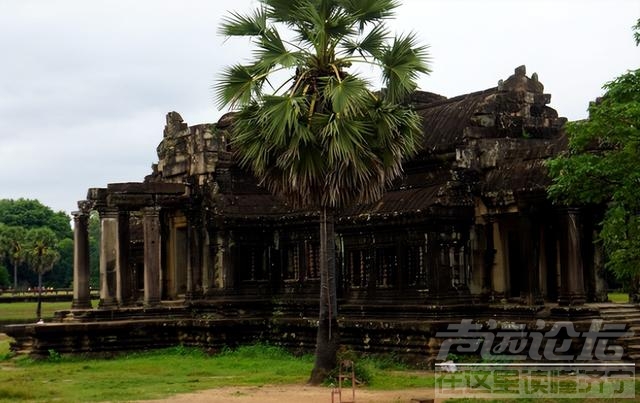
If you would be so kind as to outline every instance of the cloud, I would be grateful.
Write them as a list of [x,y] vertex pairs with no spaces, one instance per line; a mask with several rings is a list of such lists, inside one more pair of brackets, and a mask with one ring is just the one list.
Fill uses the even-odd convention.
[[[190,124],[216,121],[221,114],[215,107],[210,87],[223,67],[250,57],[249,40],[225,40],[216,34],[218,24],[228,10],[248,11],[259,3],[255,0],[220,1],[116,0],[71,0],[49,1],[24,0],[0,2],[0,110],[0,198],[35,197],[56,210],[75,210],[75,201],[84,198],[88,187],[101,187],[111,182],[141,181],[157,158],[154,150],[162,138],[165,114],[174,109]],[[640,13],[636,1],[609,1],[540,0],[536,1],[404,0],[392,25],[397,32],[415,31],[423,42],[431,45],[434,73],[420,81],[421,89],[453,96],[490,87],[511,74],[517,65],[526,64],[530,73],[536,70],[559,113],[572,119],[583,118],[589,101],[600,95],[602,84],[637,64],[638,49],[634,47],[630,28]]]

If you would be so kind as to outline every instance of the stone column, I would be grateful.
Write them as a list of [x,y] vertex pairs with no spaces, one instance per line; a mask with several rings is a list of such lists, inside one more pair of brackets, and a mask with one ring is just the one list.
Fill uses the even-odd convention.
[[118,271],[119,259],[119,251],[120,243],[118,237],[118,210],[108,208],[100,211],[101,232],[100,255],[100,298],[99,307],[104,308],[115,306],[116,302],[115,296],[116,294],[116,272]]
[[540,290],[539,284],[540,268],[540,217],[534,216],[530,217],[526,216],[520,217],[520,253],[523,257],[526,280],[525,300],[528,305],[539,305],[544,303]]
[[89,211],[84,209],[79,201],[80,210],[72,212],[74,223],[74,254],[73,277],[73,296],[72,309],[91,309],[89,276],[90,274],[89,241],[88,227],[89,215]]
[[211,247],[209,234],[208,230],[203,231],[204,239],[203,237],[202,258],[202,291],[203,295],[206,295],[212,287],[212,282],[213,274],[212,270],[211,253]]
[[161,251],[160,222],[159,217],[160,207],[148,207],[143,210],[144,255],[144,303],[147,307],[159,304],[160,300],[160,289],[161,284],[160,273]]
[[439,232],[429,231],[425,237],[425,244],[428,284],[430,302],[435,304],[442,303],[446,303],[449,296],[449,291],[451,287],[451,269],[448,264],[449,248],[445,247],[443,241],[439,235]]
[[235,287],[233,267],[231,260],[230,249],[230,234],[226,231],[218,230],[215,234],[216,249],[215,260],[215,287],[221,289],[232,289]]
[[504,233],[502,230],[500,220],[492,220],[493,233],[494,257],[493,265],[491,273],[491,283],[492,285],[494,298],[499,301],[506,301],[508,279],[507,262]]
[[129,233],[129,212],[124,211],[120,211],[118,215],[118,248],[119,252],[117,269],[116,274],[116,299],[120,306],[129,305],[132,301],[133,292],[132,285],[132,277],[129,265],[129,242],[130,238]]
[[196,298],[202,295],[202,232],[198,224],[198,220],[191,215],[190,214],[187,226],[187,262],[188,266],[187,271],[187,287],[186,298],[191,299]]
[[584,287],[584,278],[581,245],[579,215],[579,210],[574,208],[567,208],[562,214],[562,230],[560,236],[560,259],[561,285],[560,294],[558,300],[559,305],[581,305],[585,303],[586,299]]

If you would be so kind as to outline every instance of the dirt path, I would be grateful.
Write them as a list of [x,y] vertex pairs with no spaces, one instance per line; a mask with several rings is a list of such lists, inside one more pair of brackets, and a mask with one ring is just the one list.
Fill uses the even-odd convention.
[[[326,403],[331,402],[331,389],[326,387],[317,387],[302,385],[268,385],[259,387],[227,387],[177,395],[164,399],[142,401],[148,403],[282,403]],[[359,389],[356,392],[356,402],[361,403],[409,403],[412,398],[425,398],[433,395],[433,388],[417,388],[415,389],[388,391],[375,391]],[[344,390],[343,398],[351,398],[349,390]]]

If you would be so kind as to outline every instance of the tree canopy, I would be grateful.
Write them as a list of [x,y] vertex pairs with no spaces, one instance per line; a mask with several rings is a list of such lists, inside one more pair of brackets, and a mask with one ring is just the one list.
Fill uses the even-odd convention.
[[8,226],[20,226],[26,229],[43,227],[47,227],[53,230],[58,239],[68,238],[72,238],[72,233],[70,223],[70,217],[65,213],[61,211],[55,213],[50,207],[43,205],[41,201],[21,198],[16,200],[12,199],[0,199],[0,222]]
[[[640,68],[626,72],[603,86],[605,94],[589,106],[589,119],[569,123],[566,128],[569,138],[569,151],[549,163],[550,172],[554,182],[548,191],[555,200],[575,205],[588,204],[601,205],[605,211],[598,240],[604,247],[607,257],[607,267],[629,286],[636,287],[640,276]],[[636,26],[635,39],[639,42],[640,18]]]
[[56,243],[53,247],[61,256],[53,267],[53,272],[46,276],[47,284],[56,287],[69,287],[72,279],[73,259],[73,243],[69,217],[63,212],[56,212],[36,200],[22,199],[13,200],[9,199],[0,199],[0,263],[4,262],[6,267],[11,268],[13,273],[12,286],[16,288],[34,286],[37,280],[37,274],[29,270],[27,262],[28,231],[45,228],[53,233]]
[[[219,105],[239,109],[234,126],[232,144],[238,152],[240,164],[250,168],[272,192],[286,197],[295,204],[307,206],[341,207],[356,202],[370,202],[379,198],[385,185],[401,173],[401,160],[415,153],[421,133],[419,115],[401,104],[416,87],[416,79],[420,74],[429,72],[426,46],[419,46],[413,33],[393,38],[383,22],[393,16],[398,3],[391,0],[356,1],[352,0],[261,0],[259,8],[249,15],[233,13],[223,21],[220,31],[227,36],[252,36],[255,47],[253,62],[245,65],[238,64],[226,69],[215,88]],[[385,89],[373,92],[367,80],[351,67],[358,65],[379,67]],[[287,69],[291,74],[285,82],[276,86],[272,74]],[[284,27],[294,37],[288,41],[281,33]]]
[[14,289],[18,289],[18,272],[19,266],[25,261],[25,251],[26,235],[27,231],[22,227],[18,226],[7,226],[1,223],[0,224],[0,257],[2,257],[10,264],[13,269],[13,285]]
[[[355,203],[370,203],[381,197],[385,187],[402,173],[402,160],[416,153],[422,134],[419,115],[406,105],[409,94],[416,89],[418,75],[429,72],[427,46],[419,46],[414,34],[392,37],[384,22],[394,15],[399,4],[392,0],[259,0],[259,7],[251,14],[230,13],[219,29],[224,36],[252,36],[254,45],[253,60],[248,64],[237,64],[226,69],[215,87],[218,105],[236,109],[231,142],[240,165],[251,170],[271,192],[286,198],[295,206],[321,210],[319,238],[320,306],[315,365],[310,378],[310,383],[320,383],[335,364],[338,342],[336,278],[333,211]],[[379,68],[384,88],[373,91],[369,82],[353,67],[358,65]],[[278,73],[288,71],[288,78],[277,84]]]

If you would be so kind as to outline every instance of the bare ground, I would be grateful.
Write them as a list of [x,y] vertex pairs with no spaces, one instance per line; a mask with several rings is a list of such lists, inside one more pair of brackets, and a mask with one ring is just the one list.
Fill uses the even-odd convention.
[[[143,403],[282,403],[326,403],[331,402],[331,388],[318,386],[294,385],[268,385],[257,387],[226,387],[207,390],[191,393],[181,394],[158,400],[148,400]],[[357,403],[410,403],[411,399],[432,397],[434,392],[433,388],[414,388],[416,389],[375,391],[363,389],[357,389],[355,399]],[[351,389],[343,389],[343,399],[351,401]],[[337,396],[334,401],[339,402]]]

